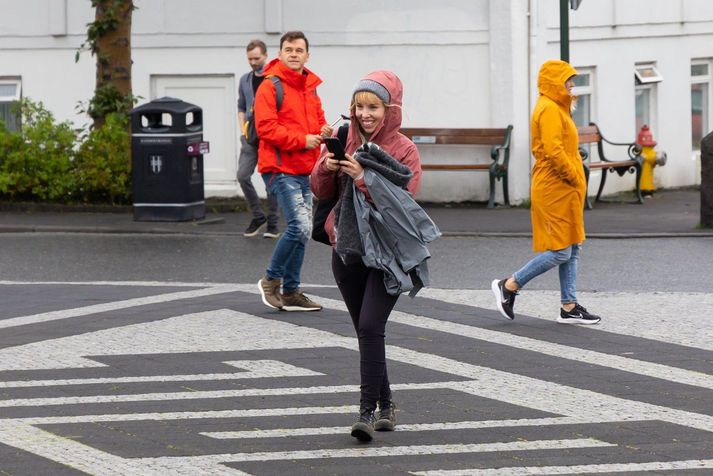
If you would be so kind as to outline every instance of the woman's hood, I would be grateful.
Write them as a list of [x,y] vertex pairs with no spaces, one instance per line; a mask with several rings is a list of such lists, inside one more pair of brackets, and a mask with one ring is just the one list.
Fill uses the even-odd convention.
[[577,71],[570,65],[566,62],[561,60],[549,60],[543,64],[540,70],[537,82],[539,93],[551,99],[569,110],[572,99],[565,86],[565,82],[573,76],[577,75]]
[[[380,70],[365,75],[362,79],[370,80],[378,83],[386,89],[390,96],[389,107],[387,107],[384,119],[374,132],[369,140],[383,146],[391,141],[395,134],[399,133],[402,123],[402,110],[403,86],[401,81],[396,74],[390,71]],[[352,151],[361,145],[361,140],[359,134],[358,123],[353,110],[351,113],[351,121],[348,140],[348,148]]]

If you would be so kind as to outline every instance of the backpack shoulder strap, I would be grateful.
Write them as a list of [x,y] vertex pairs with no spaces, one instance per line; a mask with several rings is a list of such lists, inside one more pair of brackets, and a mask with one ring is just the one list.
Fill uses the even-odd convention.
[[284,90],[279,77],[272,75],[267,76],[272,82],[274,86],[276,94],[276,100],[277,112],[281,109],[284,97]]

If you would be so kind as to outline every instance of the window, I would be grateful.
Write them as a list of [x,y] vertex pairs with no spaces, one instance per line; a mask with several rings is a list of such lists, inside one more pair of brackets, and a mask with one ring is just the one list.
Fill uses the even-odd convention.
[[585,126],[589,124],[593,120],[592,113],[593,77],[594,75],[593,70],[584,68],[576,68],[579,74],[574,79],[575,85],[571,91],[577,98],[576,107],[572,114],[574,120],[578,127]]
[[643,125],[648,125],[654,135],[656,135],[656,92],[657,83],[663,81],[654,64],[643,64],[635,66],[635,134],[638,134]]
[[696,151],[700,150],[701,139],[709,132],[710,104],[711,76],[711,60],[706,61],[694,61],[691,65],[691,113],[692,135],[692,149]]
[[646,64],[644,65],[637,65],[635,68],[635,77],[637,81],[637,84],[646,84],[655,83],[663,81],[663,79],[658,71],[654,65],[650,64]]
[[[593,120],[592,106],[593,102],[592,98],[594,89],[593,85],[594,81],[594,70],[591,68],[586,68],[576,67],[578,74],[574,79],[575,85],[572,89],[572,94],[577,97],[576,106],[572,113],[572,117],[577,127],[587,126]],[[590,144],[586,144],[579,147],[585,151],[590,159],[592,152]]]
[[19,130],[20,126],[20,117],[14,107],[21,98],[21,81],[18,79],[6,79],[0,78],[0,120],[4,123],[8,130],[15,131]]

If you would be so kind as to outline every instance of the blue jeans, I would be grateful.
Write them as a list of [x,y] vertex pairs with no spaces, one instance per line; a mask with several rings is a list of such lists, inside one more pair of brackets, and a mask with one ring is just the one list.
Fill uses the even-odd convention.
[[292,175],[281,173],[261,174],[268,192],[275,195],[288,227],[277,241],[269,266],[266,271],[266,276],[271,279],[283,279],[283,293],[289,293],[298,289],[300,285],[300,275],[304,257],[306,244],[311,237],[312,225],[312,195],[309,182],[309,175]]
[[559,275],[561,295],[561,303],[577,303],[576,294],[577,264],[581,247],[579,244],[575,244],[561,250],[547,251],[541,253],[531,260],[512,276],[520,288],[534,278],[554,267],[559,265]]

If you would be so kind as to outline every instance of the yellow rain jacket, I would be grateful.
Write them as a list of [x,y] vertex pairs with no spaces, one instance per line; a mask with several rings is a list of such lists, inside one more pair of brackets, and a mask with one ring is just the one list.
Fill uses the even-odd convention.
[[538,77],[538,89],[540,94],[533,113],[531,122],[532,140],[532,151],[535,161],[532,173],[531,198],[531,214],[533,234],[533,250],[537,252],[549,250],[559,250],[583,241],[585,237],[583,217],[583,210],[586,191],[586,181],[580,154],[578,150],[578,138],[577,129],[570,112],[572,99],[565,88],[566,80],[577,74],[576,70],[566,62],[559,60],[551,60],[543,64]]

